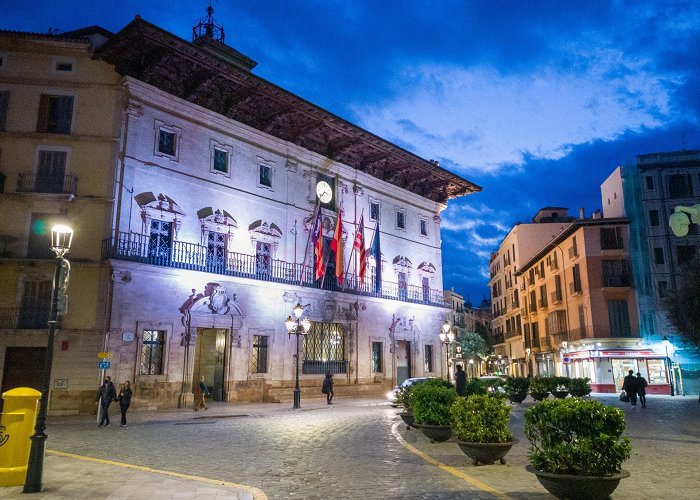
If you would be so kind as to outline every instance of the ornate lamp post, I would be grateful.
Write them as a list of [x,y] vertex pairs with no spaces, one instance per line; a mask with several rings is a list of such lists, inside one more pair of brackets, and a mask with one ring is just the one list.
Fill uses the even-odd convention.
[[455,334],[451,330],[451,326],[446,319],[441,328],[439,335],[441,342],[445,345],[446,355],[446,378],[449,382],[450,377],[449,374],[450,345],[454,342],[455,338]]
[[529,377],[530,375],[530,361],[531,347],[530,349],[529,347],[525,349],[526,355],[526,376]]
[[59,224],[52,227],[52,239],[51,248],[56,255],[51,304],[48,325],[48,338],[42,382],[42,392],[39,405],[39,410],[36,421],[34,434],[30,437],[31,443],[27,472],[23,492],[27,493],[40,492],[42,488],[43,467],[45,450],[45,442],[48,437],[45,433],[48,396],[51,377],[54,338],[57,322],[59,303],[59,294],[62,288],[67,282],[67,273],[62,277],[63,268],[69,269],[68,261],[63,258],[69,252],[74,230],[68,226]]
[[301,317],[306,306],[303,306],[299,303],[297,303],[293,310],[295,319],[290,316],[289,315],[285,323],[289,336],[296,335],[295,375],[295,387],[293,393],[293,409],[300,409],[299,365],[299,336],[307,334],[311,327],[311,322],[307,317],[302,320]]

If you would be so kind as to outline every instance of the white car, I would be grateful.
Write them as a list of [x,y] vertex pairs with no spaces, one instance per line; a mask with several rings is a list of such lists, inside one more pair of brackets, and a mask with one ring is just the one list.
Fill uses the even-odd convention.
[[390,404],[395,407],[399,405],[396,404],[397,396],[397,392],[401,389],[414,385],[423,383],[436,377],[418,377],[416,378],[410,378],[405,380],[398,386],[393,389],[387,393],[387,398]]

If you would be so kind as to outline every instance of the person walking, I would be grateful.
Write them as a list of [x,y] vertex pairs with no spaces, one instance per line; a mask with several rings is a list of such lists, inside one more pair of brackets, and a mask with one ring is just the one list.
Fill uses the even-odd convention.
[[628,375],[624,378],[623,385],[622,389],[626,392],[630,400],[632,407],[636,408],[637,398],[637,381],[634,375],[634,371],[629,369]]
[[116,391],[110,376],[105,376],[103,383],[98,390],[97,399],[100,402],[101,414],[100,422],[98,427],[102,428],[110,425],[110,421],[108,413],[109,406],[116,398]]
[[636,383],[637,393],[639,397],[640,402],[643,408],[646,408],[646,388],[648,384],[645,378],[641,376],[641,372],[637,372],[636,377]]
[[466,396],[466,384],[467,380],[466,375],[461,364],[456,365],[455,383],[456,391],[459,396]]
[[126,414],[130,404],[133,393],[131,388],[130,381],[127,380],[121,388],[117,397],[117,400],[119,403],[121,414],[121,420],[120,427],[127,427],[127,423]]
[[208,407],[205,402],[205,397],[209,396],[209,392],[205,382],[205,377],[201,375],[199,384],[195,387],[194,396],[195,394],[194,411],[202,410],[202,408],[207,411]]
[[324,377],[322,388],[322,393],[326,394],[327,400],[327,404],[332,404],[332,400],[334,395],[333,388],[333,380],[331,372],[326,372],[325,379]]

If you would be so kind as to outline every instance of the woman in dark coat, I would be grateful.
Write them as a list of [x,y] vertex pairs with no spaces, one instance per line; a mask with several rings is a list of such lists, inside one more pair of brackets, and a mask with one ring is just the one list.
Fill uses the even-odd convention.
[[334,396],[333,389],[333,380],[331,372],[327,372],[323,382],[322,391],[326,395],[328,404],[332,404],[333,394]]
[[130,385],[130,381],[127,380],[124,385],[120,390],[117,400],[119,403],[121,414],[121,427],[127,427],[126,413],[130,405],[133,392]]
[[456,391],[458,395],[462,396],[466,396],[466,383],[467,381],[466,374],[463,370],[462,365],[458,364],[456,367],[455,381]]

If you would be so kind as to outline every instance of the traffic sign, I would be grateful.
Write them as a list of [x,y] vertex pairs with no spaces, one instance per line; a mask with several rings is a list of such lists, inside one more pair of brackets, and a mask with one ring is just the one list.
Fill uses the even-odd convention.
[[570,363],[571,360],[569,356],[564,356],[563,359],[563,363],[567,364]]
[[100,359],[112,358],[112,354],[108,352],[99,352],[97,356]]
[[110,362],[108,361],[101,361],[99,362],[98,363],[98,367],[99,369],[103,369],[105,370],[110,368]]

